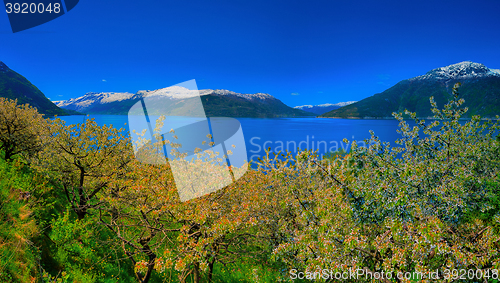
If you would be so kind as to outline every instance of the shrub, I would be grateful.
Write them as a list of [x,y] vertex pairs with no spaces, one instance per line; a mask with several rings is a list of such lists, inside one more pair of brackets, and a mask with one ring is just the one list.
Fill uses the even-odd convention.
[[3,151],[5,160],[11,160],[14,156],[19,154],[32,155],[42,149],[42,144],[45,127],[45,121],[35,108],[32,107],[27,104],[21,105],[17,105],[17,100],[11,100],[0,97],[0,151]]
[[[405,112],[416,121],[416,126],[412,128],[404,121],[401,114],[393,113],[400,122],[401,137],[395,146],[382,142],[372,133],[368,148],[360,148],[353,144],[351,153],[338,162],[325,167],[314,154],[302,153],[296,158],[286,162],[287,166],[277,166],[268,162],[269,172],[276,180],[276,193],[281,196],[282,207],[292,208],[289,219],[280,225],[280,230],[287,236],[274,251],[276,258],[286,261],[290,268],[299,268],[313,272],[323,268],[341,272],[362,270],[365,275],[377,272],[392,273],[395,277],[398,272],[420,272],[428,274],[437,270],[442,281],[452,281],[453,277],[445,280],[446,270],[461,269],[478,269],[489,274],[500,268],[500,236],[498,229],[500,222],[498,211],[491,210],[491,205],[497,202],[494,197],[496,187],[491,184],[500,171],[498,164],[498,141],[493,138],[498,128],[498,123],[484,122],[477,116],[461,124],[459,118],[468,110],[460,107],[464,101],[459,97],[457,84],[454,89],[452,98],[443,110],[438,109],[431,98],[435,120],[430,123],[417,119],[415,113]],[[488,211],[487,219],[474,216],[473,211]],[[363,281],[362,277],[353,281]]]

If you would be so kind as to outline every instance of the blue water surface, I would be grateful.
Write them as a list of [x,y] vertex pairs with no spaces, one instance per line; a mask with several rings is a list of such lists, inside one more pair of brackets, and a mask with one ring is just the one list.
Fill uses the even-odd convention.
[[[395,120],[342,119],[312,118],[274,118],[270,119],[252,118],[237,118],[241,124],[249,160],[254,160],[265,155],[265,149],[270,147],[271,151],[288,150],[295,154],[298,148],[303,149],[317,150],[320,155],[342,149],[347,150],[350,144],[343,142],[344,137],[350,141],[355,140],[362,146],[365,139],[370,139],[370,129],[383,141],[393,142],[401,136],[397,132],[399,122]],[[88,116],[67,116],[59,117],[68,124],[82,123],[85,119],[94,118],[99,125],[110,124],[117,128],[125,128],[128,132],[128,117],[124,115],[92,115]],[[167,130],[170,125],[164,125]],[[410,126],[415,123],[409,122]]]

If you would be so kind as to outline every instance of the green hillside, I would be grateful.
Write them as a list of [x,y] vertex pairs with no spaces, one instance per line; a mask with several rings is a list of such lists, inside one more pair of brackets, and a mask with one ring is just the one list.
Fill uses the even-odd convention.
[[373,117],[377,118],[392,117],[391,113],[407,109],[416,112],[421,116],[431,116],[431,110],[429,102],[429,97],[433,96],[439,105],[443,105],[449,95],[445,87],[438,83],[430,84],[423,84],[417,85],[405,80],[383,92],[367,98],[353,104],[326,113],[320,116],[323,117],[356,118],[369,118]]
[[37,108],[40,113],[50,116],[57,115],[66,115],[69,113],[58,107],[53,103],[35,86],[29,82],[26,78],[7,67],[4,63],[0,61],[0,97],[5,97],[11,99],[17,99],[19,104],[25,104],[27,103],[36,108]]
[[435,75],[436,71],[445,68],[450,68],[450,66],[431,71],[426,75],[419,77],[402,81],[381,93],[379,93],[355,103],[326,113],[319,117],[352,118],[381,118],[392,117],[392,112],[402,112],[406,109],[410,111],[415,112],[421,117],[428,117],[432,115],[429,99],[432,95],[438,106],[442,107],[451,96],[451,90],[454,84],[458,82],[462,84],[460,91],[461,98],[465,98],[465,106],[468,107],[468,112],[463,116],[470,117],[473,115],[480,115],[484,117],[493,117],[500,114],[500,75],[490,72],[477,75],[478,71],[474,72],[469,70],[473,75],[461,74],[449,79],[443,79]]
[[292,117],[315,116],[315,114],[289,107],[277,99],[270,100],[266,100],[262,102],[255,102],[240,98],[214,95],[206,95],[201,97],[204,108],[207,116],[232,117],[248,117],[261,118]]

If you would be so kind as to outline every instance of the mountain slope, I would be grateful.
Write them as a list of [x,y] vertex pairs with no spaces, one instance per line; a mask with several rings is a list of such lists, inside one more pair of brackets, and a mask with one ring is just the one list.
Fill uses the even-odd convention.
[[67,115],[66,111],[58,107],[52,102],[35,86],[29,82],[26,78],[7,67],[4,63],[0,61],[0,97],[5,97],[11,99],[17,99],[19,104],[23,104],[27,103],[38,109],[39,112],[50,116],[57,115]]
[[[142,98],[147,97],[161,98],[170,102],[164,105],[177,105],[169,109],[162,110],[173,115],[182,109],[188,109],[196,103],[192,96],[197,96],[197,92],[193,92],[176,86],[150,91],[140,91],[135,94],[129,93],[88,93],[84,96],[66,101],[58,101],[57,105],[65,109],[73,110],[90,114],[104,114],[127,115],[130,108]],[[284,117],[314,116],[314,114],[289,107],[279,100],[268,94],[261,93],[251,94],[243,94],[225,90],[213,90],[208,89],[198,91],[207,116],[242,117],[257,117],[261,118]]]
[[326,103],[328,104],[314,105],[307,105],[297,106],[293,108],[298,109],[320,115],[339,108],[349,105],[358,101],[348,101],[346,102],[341,102],[334,104]]
[[403,112],[406,108],[421,117],[428,117],[432,115],[429,99],[432,95],[440,108],[449,100],[453,85],[458,82],[463,83],[459,90],[461,97],[465,99],[465,104],[469,109],[465,116],[478,115],[485,117],[492,117],[500,113],[500,71],[488,68],[481,64],[467,61],[445,67],[434,69],[424,75],[402,81],[383,92],[372,96],[350,105],[325,113],[320,117],[353,118],[381,118],[392,117],[392,112]]

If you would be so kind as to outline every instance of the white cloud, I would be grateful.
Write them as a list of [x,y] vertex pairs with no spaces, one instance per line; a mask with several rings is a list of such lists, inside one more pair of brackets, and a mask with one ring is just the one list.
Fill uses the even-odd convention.
[[102,82],[108,82],[104,79],[102,79]]
[[294,92],[290,94],[296,96],[297,95],[301,95],[299,93],[295,92]]

